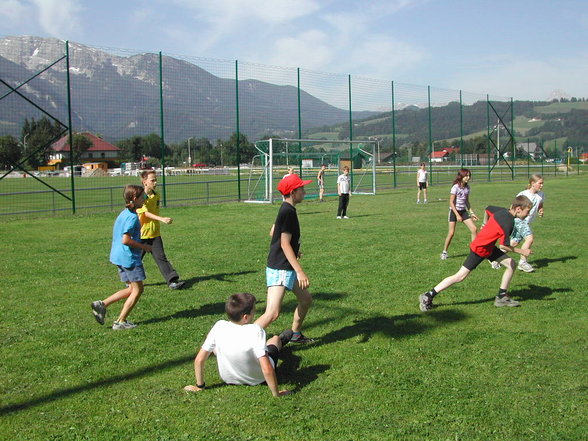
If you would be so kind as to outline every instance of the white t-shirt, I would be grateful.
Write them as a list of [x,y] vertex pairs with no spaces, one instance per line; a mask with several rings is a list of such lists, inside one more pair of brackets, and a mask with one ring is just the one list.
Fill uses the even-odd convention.
[[418,180],[419,183],[423,183],[427,182],[427,171],[422,169],[417,170]]
[[[220,320],[213,326],[201,348],[216,355],[219,374],[223,381],[229,384],[257,385],[265,381],[260,365],[259,358],[265,355],[267,350],[265,330],[258,325],[254,324],[241,325],[225,320]],[[273,363],[270,357],[270,362]]]
[[469,195],[470,191],[470,187],[466,185],[466,186],[462,187],[458,184],[454,184],[451,189],[449,193],[456,196],[455,202],[455,206],[458,211],[466,210],[468,203]]
[[534,193],[528,189],[518,193],[517,196],[525,196],[530,199],[533,204],[533,206],[528,215],[524,220],[529,224],[532,223],[535,218],[538,214],[538,211],[542,203],[545,199],[545,194],[541,191]]
[[338,176],[337,182],[340,193],[344,194],[348,194],[350,190],[350,179],[349,175],[342,174]]

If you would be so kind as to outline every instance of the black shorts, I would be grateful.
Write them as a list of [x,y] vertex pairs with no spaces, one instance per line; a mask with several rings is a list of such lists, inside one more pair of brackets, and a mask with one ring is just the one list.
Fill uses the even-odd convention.
[[419,182],[418,185],[419,185],[419,189],[422,190],[427,189],[427,183],[425,182]]
[[274,368],[277,367],[278,361],[278,356],[279,350],[276,345],[271,344],[267,346],[267,355],[273,360],[274,364]]
[[478,255],[471,250],[470,253],[462,265],[471,271],[475,269],[485,258],[491,261],[495,261],[506,254],[503,251],[497,247],[493,251],[491,255],[487,257],[482,257]]
[[[470,216],[467,210],[458,210],[458,212],[462,218],[462,222],[470,218]],[[451,208],[449,210],[448,222],[457,222],[457,218],[455,214]]]

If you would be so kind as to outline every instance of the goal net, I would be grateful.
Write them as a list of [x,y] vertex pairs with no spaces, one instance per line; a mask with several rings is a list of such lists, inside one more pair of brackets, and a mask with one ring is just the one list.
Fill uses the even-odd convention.
[[324,196],[337,196],[337,178],[342,172],[344,166],[349,166],[350,172],[352,194],[375,194],[376,165],[375,161],[376,141],[336,141],[332,140],[272,138],[255,142],[256,154],[249,166],[249,171],[246,202],[269,203],[282,199],[276,188],[279,182],[288,172],[290,168],[303,179],[313,179],[312,183],[307,186],[307,199],[318,198],[319,190],[317,182],[317,176],[322,164],[326,166],[324,177]]

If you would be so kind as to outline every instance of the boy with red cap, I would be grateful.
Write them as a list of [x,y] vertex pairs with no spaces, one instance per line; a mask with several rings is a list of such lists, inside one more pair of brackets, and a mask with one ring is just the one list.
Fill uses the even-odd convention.
[[290,341],[298,343],[308,343],[314,341],[304,336],[301,332],[302,323],[312,303],[312,297],[308,289],[310,282],[298,260],[300,256],[300,228],[295,206],[303,201],[306,193],[304,186],[312,182],[311,180],[303,180],[296,174],[292,174],[283,178],[277,186],[284,199],[270,233],[272,237],[267,261],[266,276],[268,291],[266,309],[263,315],[258,318],[255,323],[265,329],[279,317],[281,306],[286,290],[292,291],[296,296],[298,303],[294,313],[292,328],[293,334]]

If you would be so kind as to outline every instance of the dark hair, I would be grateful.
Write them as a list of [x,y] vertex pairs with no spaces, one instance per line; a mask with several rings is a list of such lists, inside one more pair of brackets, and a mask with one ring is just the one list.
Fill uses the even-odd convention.
[[459,186],[463,186],[467,186],[467,183],[463,185],[463,178],[469,175],[471,178],[471,172],[470,170],[465,168],[461,168],[458,172],[453,184],[458,184]]
[[518,207],[522,208],[523,209],[528,208],[532,208],[533,204],[531,200],[527,197],[522,195],[521,196],[517,196],[514,200],[511,206],[514,209]]
[[134,201],[145,192],[142,186],[134,185],[126,185],[123,191],[123,198],[125,202],[125,207],[130,209],[134,208]]
[[420,164],[421,168],[422,166],[426,166],[425,162],[421,162]]
[[251,314],[251,313],[255,307],[256,299],[252,294],[243,292],[244,293],[237,293],[230,296],[227,300],[225,306],[225,311],[231,321],[235,322],[239,322],[244,314]]
[[150,174],[154,174],[157,175],[155,170],[145,170],[141,172],[141,176],[140,174],[142,180],[146,179]]

